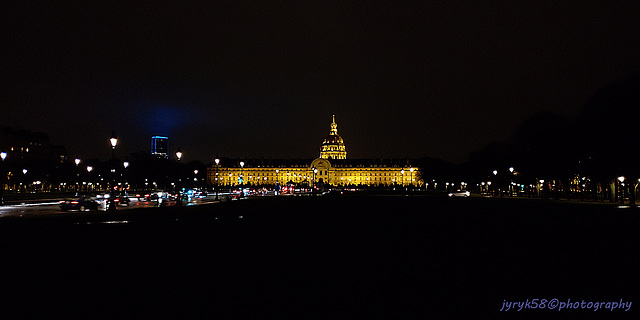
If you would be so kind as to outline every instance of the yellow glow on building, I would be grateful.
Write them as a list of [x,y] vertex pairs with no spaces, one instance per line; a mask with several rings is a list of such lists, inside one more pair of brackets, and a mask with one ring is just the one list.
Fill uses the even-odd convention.
[[271,185],[292,183],[325,184],[336,186],[361,185],[367,186],[422,185],[418,168],[413,165],[410,160],[390,159],[347,159],[344,141],[337,133],[337,126],[334,115],[329,134],[321,146],[320,157],[312,160],[268,160],[262,159],[242,160],[222,160],[219,165],[213,164],[208,168],[207,180],[209,184],[225,186],[244,185]]
[[338,134],[337,129],[337,124],[335,121],[335,114],[332,117],[332,122],[330,126],[330,131],[328,137],[324,139],[321,147],[320,158],[325,159],[346,159],[346,149],[343,138]]

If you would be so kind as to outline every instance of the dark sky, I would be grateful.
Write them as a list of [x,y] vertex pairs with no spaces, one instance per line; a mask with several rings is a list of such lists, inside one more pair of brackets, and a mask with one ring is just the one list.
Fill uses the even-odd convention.
[[113,129],[121,139],[120,155],[148,149],[151,134],[170,135],[171,150],[181,146],[186,158],[209,161],[214,157],[316,158],[322,139],[327,135],[332,112],[336,114],[339,132],[345,140],[349,158],[391,158],[430,156],[458,162],[490,141],[506,140],[523,121],[539,111],[550,111],[572,117],[599,88],[640,69],[639,1],[561,2],[522,1],[484,2],[421,1],[420,5],[397,4],[392,1],[311,1],[254,3],[206,1],[200,4],[159,1],[94,4],[92,0],[73,4],[45,3],[36,4],[22,3],[3,12],[0,124],[49,134],[53,143],[66,146],[72,156],[110,158],[108,138]]

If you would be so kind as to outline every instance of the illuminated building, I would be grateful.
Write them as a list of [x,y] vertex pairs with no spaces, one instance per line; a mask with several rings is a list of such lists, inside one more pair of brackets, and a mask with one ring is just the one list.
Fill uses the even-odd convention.
[[343,138],[338,134],[337,129],[337,124],[335,121],[335,115],[333,115],[332,120],[330,127],[330,132],[327,138],[325,138],[323,142],[321,147],[320,158],[325,159],[346,159],[346,149]]
[[152,136],[151,139],[151,154],[153,157],[160,158],[168,159],[168,140],[169,138],[165,136]]
[[207,180],[209,184],[225,186],[244,185],[308,184],[308,185],[319,184],[338,186],[360,185],[367,186],[378,186],[411,185],[420,186],[424,183],[419,180],[419,170],[411,164],[415,160],[403,159],[347,159],[344,140],[337,132],[337,125],[334,115],[329,134],[324,140],[321,146],[319,159],[307,159],[221,159],[219,166],[213,164],[208,167]]

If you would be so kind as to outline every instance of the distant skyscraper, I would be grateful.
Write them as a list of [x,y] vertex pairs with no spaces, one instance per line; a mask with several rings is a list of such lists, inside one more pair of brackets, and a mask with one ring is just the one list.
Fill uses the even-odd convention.
[[168,148],[169,150],[168,144],[168,140],[169,138],[165,136],[152,136],[151,139],[151,153],[153,157],[168,159]]

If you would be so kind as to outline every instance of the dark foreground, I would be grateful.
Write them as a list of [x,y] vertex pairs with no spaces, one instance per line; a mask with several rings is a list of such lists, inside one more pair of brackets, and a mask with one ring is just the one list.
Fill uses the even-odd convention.
[[[343,318],[434,319],[515,316],[581,318],[594,315],[604,318],[615,316],[635,317],[640,307],[637,246],[640,211],[600,205],[546,203],[534,200],[490,199],[481,198],[453,199],[426,197],[314,197],[262,198],[197,207],[132,210],[111,215],[70,214],[53,218],[0,219],[2,318],[154,318],[158,316],[173,318],[236,318],[240,317],[301,319],[314,318]],[[635,302],[630,311],[534,310],[499,312],[504,300],[555,299]],[[124,223],[97,223],[106,221],[128,221]]]

